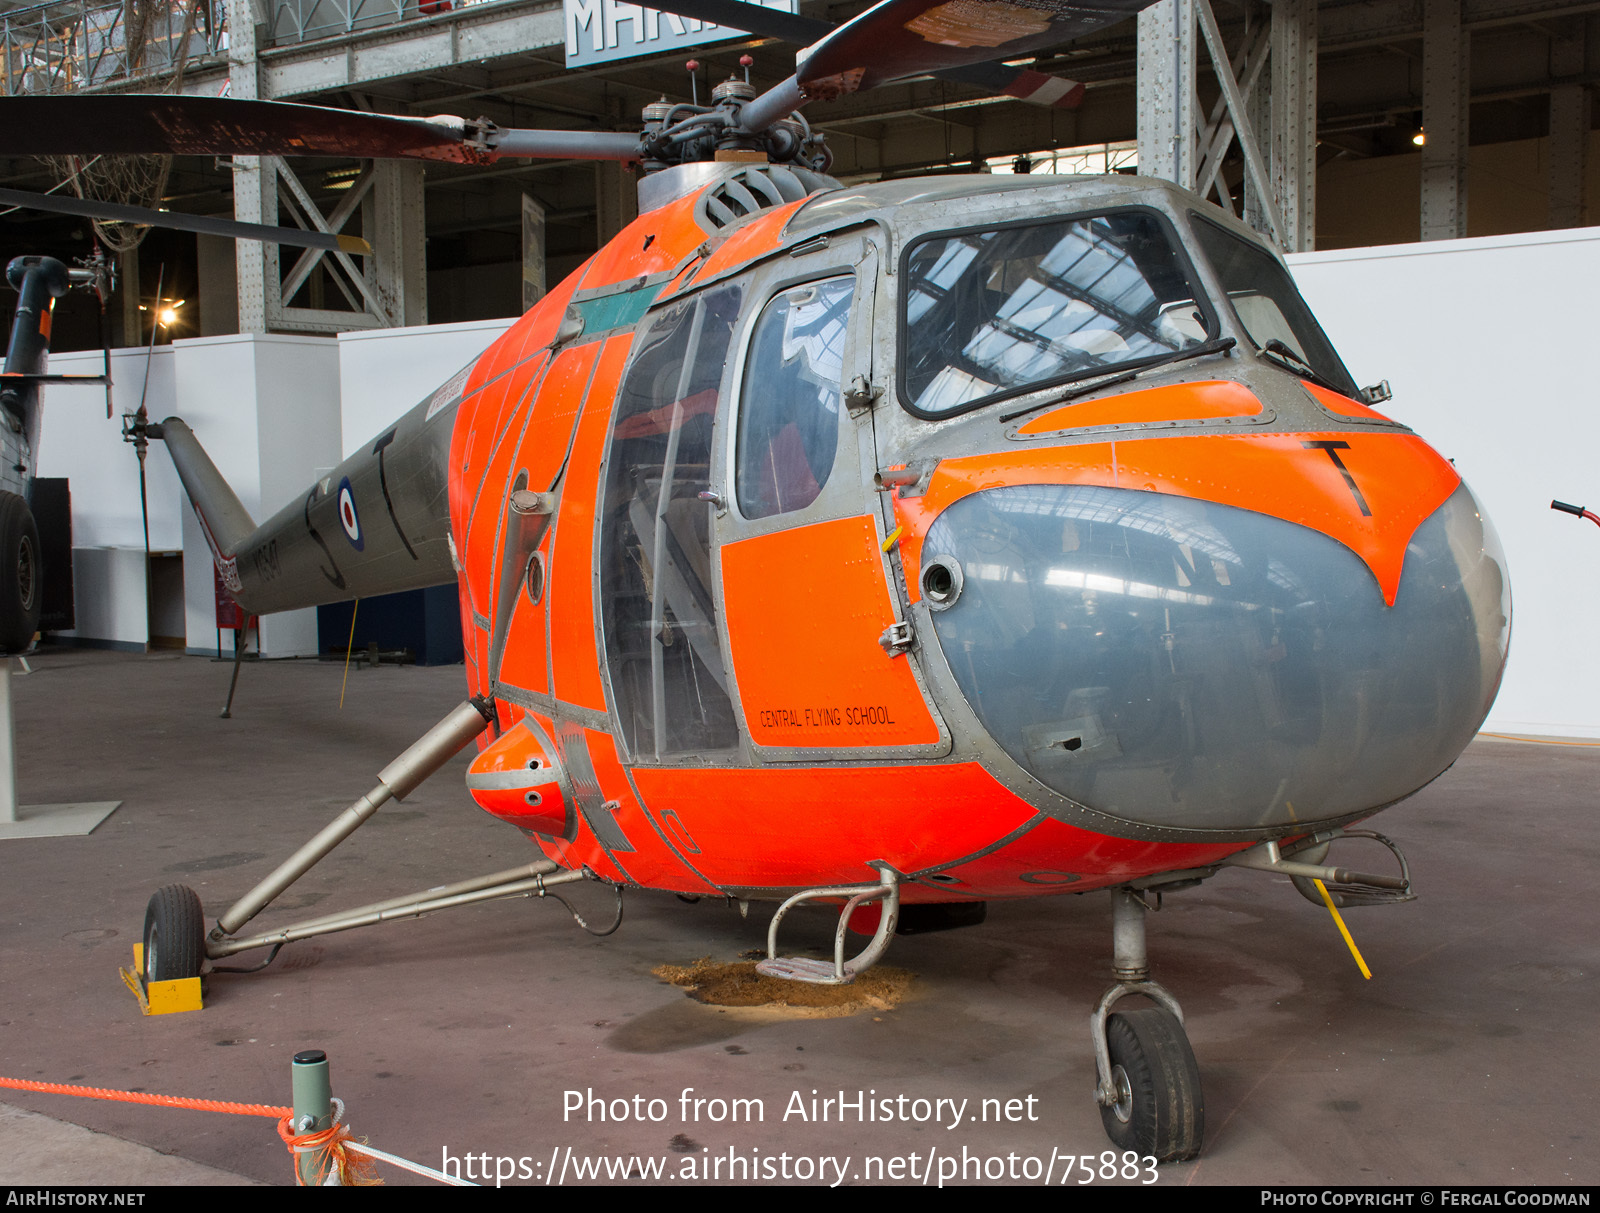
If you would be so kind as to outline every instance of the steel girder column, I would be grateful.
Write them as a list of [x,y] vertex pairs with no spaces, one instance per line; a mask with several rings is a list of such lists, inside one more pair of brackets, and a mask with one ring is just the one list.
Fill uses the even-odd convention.
[[1270,178],[1283,225],[1282,246],[1285,252],[1312,251],[1315,246],[1316,129],[1317,65],[1317,0],[1274,0],[1271,16]]
[[1195,188],[1198,169],[1196,142],[1196,85],[1198,39],[1195,16],[1195,0],[1161,0],[1138,14],[1136,76],[1138,162],[1140,174],[1166,179],[1190,189]]
[[1552,40],[1550,58],[1551,75],[1558,83],[1551,91],[1549,101],[1550,154],[1548,227],[1553,230],[1585,225],[1585,181],[1587,148],[1591,118],[1591,102],[1587,87],[1581,82],[1586,73],[1586,21],[1582,17],[1558,24],[1558,33]]
[[365,259],[367,284],[380,305],[379,316],[391,326],[410,326],[427,324],[426,283],[426,240],[424,226],[424,165],[414,161],[377,161],[373,163],[374,187],[363,203],[363,229],[376,254]]
[[594,166],[596,199],[596,233],[598,242],[602,247],[638,216],[637,181],[633,172],[621,163],[610,161],[597,161]]
[[521,305],[524,312],[532,308],[537,301],[543,297],[547,289],[546,240],[546,209],[529,194],[525,193],[521,197],[522,218],[521,233],[522,255],[522,288]]
[[[338,235],[358,212],[371,255],[319,249],[289,250],[295,260],[285,264],[283,245],[240,241],[240,331],[325,333],[426,323],[425,240],[423,222],[423,167],[418,163],[371,161],[337,185],[343,191],[337,204],[325,215],[307,185],[281,157],[262,157],[247,166],[236,157],[236,212],[259,198],[259,217],[253,221],[276,224],[289,217],[303,229]],[[294,303],[304,290],[306,303]]]
[[[239,332],[250,333],[279,332],[332,333],[355,329],[419,325],[427,322],[423,166],[413,162],[378,162],[365,165],[326,216],[306,186],[281,158],[234,156],[235,217],[245,222],[277,224],[285,210],[304,228],[338,234],[359,211],[364,236],[374,251],[370,256],[320,250],[298,251],[285,274],[281,245],[248,240],[236,241]],[[260,0],[230,0],[229,92],[236,98],[262,97],[259,51],[267,35]],[[324,306],[324,296],[340,294],[345,308]],[[290,303],[305,286],[311,306]]]
[[[1237,144],[1245,165],[1245,218],[1287,251],[1309,250],[1314,242],[1316,47],[1316,0],[1279,0],[1273,7],[1270,34],[1247,25],[1244,42],[1230,54],[1208,0],[1164,0],[1139,14],[1138,71],[1139,171],[1170,180],[1216,200],[1231,213],[1235,208],[1221,169],[1229,149]],[[1195,87],[1199,46],[1203,41],[1221,93],[1207,113],[1200,110]],[[1263,77],[1270,56],[1272,71]]]
[[1460,20],[1463,0],[1424,0],[1423,113],[1424,142],[1421,167],[1421,209],[1420,238],[1424,241],[1459,238],[1467,236],[1469,100],[1469,34]]
[[[243,99],[257,99],[260,95],[259,48],[265,36],[265,21],[259,0],[227,0],[230,36],[228,54],[230,96]],[[267,331],[267,246],[258,241],[236,240],[235,244],[239,331],[243,333],[263,333]],[[252,156],[233,156],[235,219],[250,223],[274,222],[276,214],[276,183],[270,159]]]

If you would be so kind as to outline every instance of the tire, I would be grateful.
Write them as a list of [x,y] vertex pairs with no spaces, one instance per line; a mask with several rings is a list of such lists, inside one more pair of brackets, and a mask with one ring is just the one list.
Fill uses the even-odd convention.
[[173,885],[160,888],[148,903],[143,936],[144,975],[147,982],[175,980],[200,976],[205,954],[205,929],[201,903],[196,893],[186,886]]
[[13,493],[0,491],[0,653],[11,654],[26,652],[38,629],[43,593],[43,585],[38,532],[32,513],[24,499]]
[[1100,1109],[1107,1135],[1118,1148],[1152,1156],[1159,1162],[1188,1160],[1199,1154],[1204,1130],[1204,1108],[1198,1066],[1181,1023],[1166,1008],[1152,1007],[1111,1014],[1105,1028],[1118,1099],[1115,1105]]

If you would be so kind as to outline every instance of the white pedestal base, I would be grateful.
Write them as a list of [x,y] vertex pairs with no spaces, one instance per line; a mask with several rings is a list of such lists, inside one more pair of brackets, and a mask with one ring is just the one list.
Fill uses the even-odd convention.
[[0,822],[0,839],[80,836],[89,834],[120,805],[120,801],[21,806],[15,810],[15,820]]

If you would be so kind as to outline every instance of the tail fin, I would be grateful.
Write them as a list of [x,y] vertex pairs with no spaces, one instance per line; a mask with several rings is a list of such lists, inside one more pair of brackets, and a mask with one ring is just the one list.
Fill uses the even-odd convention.
[[147,425],[148,437],[165,441],[185,492],[191,502],[224,580],[230,590],[238,591],[237,556],[244,543],[257,529],[255,522],[204,450],[187,424],[177,417],[169,417],[163,423]]

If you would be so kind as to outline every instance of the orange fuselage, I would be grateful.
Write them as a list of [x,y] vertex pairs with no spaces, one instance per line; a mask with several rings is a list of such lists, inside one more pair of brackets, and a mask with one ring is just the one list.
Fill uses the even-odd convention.
[[[951,421],[924,424],[899,412],[888,383],[860,414],[862,463],[829,510],[738,530],[711,519],[706,573],[739,741],[713,753],[643,753],[621,728],[601,571],[609,454],[621,438],[684,426],[692,412],[716,413],[721,452],[734,428],[715,390],[617,423],[619,392],[651,316],[783,257],[815,236],[790,226],[803,201],[772,209],[709,239],[691,194],[641,217],[521,319],[477,361],[465,385],[450,456],[449,502],[471,691],[495,700],[498,726],[481,740],[468,785],[483,808],[524,830],[550,858],[615,881],[697,894],[776,897],[801,888],[861,881],[880,860],[902,872],[906,900],[943,901],[1081,892],[1159,872],[1203,868],[1263,838],[1306,833],[1307,824],[1352,820],[1412,792],[1450,762],[1480,721],[1499,669],[1467,678],[1469,711],[1424,728],[1438,754],[1414,769],[1380,753],[1379,691],[1368,674],[1352,688],[1295,691],[1283,657],[1300,627],[1309,663],[1368,638],[1328,618],[1309,626],[1251,606],[1236,688],[1171,654],[1185,642],[1171,611],[1228,589],[1225,563],[1201,561],[1165,588],[1143,590],[1124,571],[1109,588],[1166,604],[1137,662],[1171,667],[1116,676],[1157,681],[1190,718],[1188,748],[1165,742],[1171,759],[1136,761],[1136,693],[1056,737],[1025,721],[1013,747],[1056,745],[1040,762],[1070,763],[1078,746],[1123,752],[1118,775],[1032,777],[982,736],[995,703],[977,703],[995,679],[963,670],[958,650],[982,652],[986,624],[958,633],[925,597],[921,572],[953,541],[935,528],[963,501],[969,598],[1020,575],[989,570],[974,503],[997,490],[1066,492],[1112,491],[1120,503],[1158,499],[1278,520],[1346,559],[1369,624],[1419,600],[1402,577],[1418,529],[1464,491],[1452,467],[1409,431],[1361,404],[1276,368],[1208,360],[1115,391],[997,420],[1001,405]],[[1236,819],[1183,819],[1180,795],[1146,814],[1118,807],[1137,788],[1197,779],[1247,789],[1254,750],[1273,774]],[[1296,718],[1275,703],[1291,693],[1349,718],[1351,766],[1327,766],[1328,723],[1306,780],[1336,791],[1319,811],[1299,784]],[[1129,664],[1093,620],[1104,576],[1058,562],[1036,579],[1073,584],[1089,615],[1051,623],[1064,649],[1115,672]],[[921,483],[880,489],[870,474],[936,456]],[[547,496],[546,513],[524,514],[507,504],[516,489]],[[916,624],[917,643],[897,650],[880,638],[900,620]],[[879,288],[877,331],[891,329],[892,283]],[[1479,661],[1477,650],[1440,654],[1439,663]],[[1419,696],[1406,720],[1425,721],[1432,709]],[[753,315],[762,292],[747,288],[741,315]],[[1075,710],[1052,705],[1044,715],[1070,723]],[[1008,598],[990,596],[1000,631]],[[1075,703],[1096,703],[1099,686],[1079,690]],[[704,492],[706,517],[726,504]],[[1231,645],[1241,624],[1214,633]],[[873,245],[885,265],[899,250]]]

